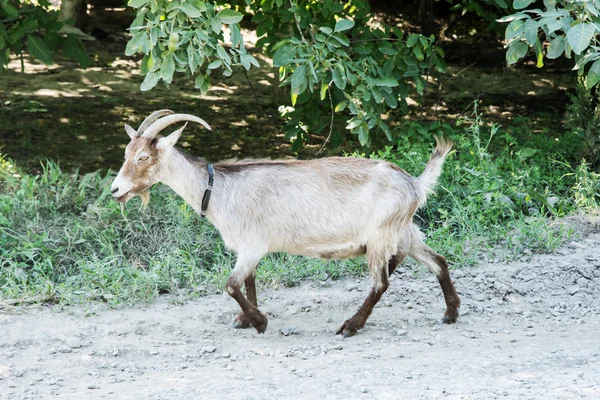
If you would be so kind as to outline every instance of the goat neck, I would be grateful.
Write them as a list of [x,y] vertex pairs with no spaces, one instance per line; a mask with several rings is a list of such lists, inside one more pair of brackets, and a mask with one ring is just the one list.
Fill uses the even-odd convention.
[[[161,182],[167,185],[193,207],[196,212],[200,213],[203,194],[208,185],[208,181],[207,162],[202,159],[193,157],[176,148],[172,148],[165,156],[171,158],[165,163],[166,167],[161,178]],[[207,213],[208,218],[210,215],[210,207]]]

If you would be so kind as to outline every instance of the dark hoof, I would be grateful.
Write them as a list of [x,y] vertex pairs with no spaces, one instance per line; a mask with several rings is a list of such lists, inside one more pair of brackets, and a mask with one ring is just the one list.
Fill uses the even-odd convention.
[[268,319],[263,314],[259,314],[259,317],[258,317],[254,320],[252,324],[255,328],[257,332],[257,333],[261,334],[265,332],[268,324]]
[[249,318],[242,312],[235,318],[233,325],[235,329],[244,329],[252,327],[252,324]]
[[336,333],[336,335],[340,335],[340,334],[345,338],[353,336],[358,332],[359,328],[352,320],[346,320],[341,326]]
[[445,313],[442,320],[443,323],[448,324],[455,323],[458,317],[459,313],[457,308],[448,308]]

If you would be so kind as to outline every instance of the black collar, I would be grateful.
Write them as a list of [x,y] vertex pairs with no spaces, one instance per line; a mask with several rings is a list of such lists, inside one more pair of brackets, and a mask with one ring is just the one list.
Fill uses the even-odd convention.
[[209,202],[213,186],[214,178],[214,170],[212,164],[207,164],[208,178],[208,184],[207,188],[204,193],[202,201],[201,208],[200,217],[206,217],[206,212]]

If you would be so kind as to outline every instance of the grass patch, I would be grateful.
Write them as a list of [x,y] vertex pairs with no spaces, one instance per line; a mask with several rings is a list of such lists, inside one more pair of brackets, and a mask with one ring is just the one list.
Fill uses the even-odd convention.
[[[100,301],[116,304],[150,300],[162,293],[176,293],[191,297],[222,289],[234,263],[234,255],[227,251],[214,228],[164,185],[153,188],[149,210],[141,211],[135,207],[136,199],[123,210],[110,196],[109,189],[113,173],[67,173],[52,162],[45,163],[39,175],[24,174],[6,160],[0,160],[0,299],[36,299],[66,303]],[[564,148],[577,149],[577,138],[568,133],[561,137],[531,133],[523,120],[504,130],[483,121],[476,113],[472,118],[464,119],[455,127],[437,124],[426,125],[410,123],[406,127],[407,134],[397,144],[373,155],[396,163],[414,174],[420,174],[430,154],[434,132],[451,138],[457,143],[445,165],[438,192],[418,214],[417,219],[428,237],[428,244],[449,259],[457,267],[475,264],[483,258],[509,258],[525,252],[545,252],[553,250],[572,237],[573,231],[551,221],[570,215],[597,210],[600,190],[600,176],[589,169],[586,163],[566,158]],[[362,259],[340,262],[327,262],[283,254],[275,254],[264,258],[259,268],[259,281],[270,285],[294,285],[306,278],[323,279],[363,274],[366,269]]]
[[472,265],[483,259],[509,260],[524,253],[537,252],[550,252],[578,234],[569,224],[554,223],[569,215],[597,213],[600,199],[600,175],[591,171],[585,160],[577,160],[577,154],[582,145],[582,138],[568,131],[561,136],[553,136],[546,132],[533,132],[528,126],[529,120],[522,118],[506,129],[483,121],[475,108],[473,116],[459,121],[456,127],[434,123],[428,125],[408,123],[406,127],[407,135],[395,146],[390,146],[372,156],[396,163],[414,175],[419,175],[428,159],[435,134],[451,138],[456,143],[445,164],[436,195],[430,196],[427,205],[418,212],[416,220],[427,234],[429,244],[456,265]]

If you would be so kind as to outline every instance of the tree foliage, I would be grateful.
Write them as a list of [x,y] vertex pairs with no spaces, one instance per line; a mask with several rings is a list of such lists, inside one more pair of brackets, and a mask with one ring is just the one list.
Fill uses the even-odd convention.
[[53,55],[62,49],[64,57],[77,59],[82,67],[87,67],[91,61],[79,39],[71,35],[61,35],[59,32],[65,23],[58,20],[58,11],[50,9],[51,5],[47,0],[32,1],[24,0],[0,0],[0,71],[4,70],[9,62],[11,53],[21,57],[25,51],[32,57],[48,64],[54,63]]
[[[542,67],[544,56],[549,59],[555,59],[563,56],[569,59],[573,58],[575,64],[574,69],[578,71],[578,75],[586,75],[585,85],[589,89],[595,86],[600,80],[600,49],[598,41],[598,34],[600,30],[600,0],[544,0],[544,9],[531,8],[534,4],[534,0],[514,0],[513,6],[518,12],[502,18],[499,22],[508,22],[505,33],[508,51],[505,58],[509,64],[514,64],[527,55],[530,48],[534,48],[538,67]],[[548,48],[544,51],[540,34],[549,42]]]
[[195,81],[195,86],[203,92],[209,91],[211,74],[220,71],[226,76],[231,75],[237,65],[246,70],[259,65],[257,59],[247,52],[238,25],[246,14],[257,24],[258,48],[273,59],[273,64],[279,68],[280,86],[289,86],[291,105],[279,108],[286,121],[284,130],[297,146],[307,141],[309,133],[321,133],[327,128],[334,143],[340,134],[333,129],[335,118],[346,118],[346,130],[356,135],[362,145],[368,145],[375,132],[381,132],[391,140],[393,133],[384,116],[390,109],[408,110],[406,100],[412,90],[422,96],[426,86],[425,76],[432,70],[444,71],[443,51],[435,45],[434,38],[413,34],[407,35],[397,28],[374,22],[367,0],[332,1],[316,1],[252,0],[227,2],[220,0],[130,0],[129,5],[137,10],[137,16],[130,28],[133,36],[127,46],[126,55],[143,54],[141,73],[145,75],[141,90],[150,90],[161,80],[168,86],[178,72]]

